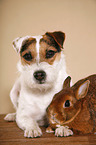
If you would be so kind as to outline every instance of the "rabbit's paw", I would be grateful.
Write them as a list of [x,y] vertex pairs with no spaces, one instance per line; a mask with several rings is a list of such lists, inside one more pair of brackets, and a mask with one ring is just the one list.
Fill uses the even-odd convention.
[[68,136],[73,135],[73,131],[68,128],[70,127],[66,126],[62,126],[58,127],[55,131],[55,136],[60,137],[64,137]]
[[46,132],[49,133],[54,133],[54,132],[50,126],[46,128]]

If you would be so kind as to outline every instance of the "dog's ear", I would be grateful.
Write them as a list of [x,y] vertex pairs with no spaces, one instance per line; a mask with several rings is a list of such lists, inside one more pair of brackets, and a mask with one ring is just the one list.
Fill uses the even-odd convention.
[[63,44],[65,39],[65,33],[64,33],[60,31],[57,31],[53,32],[47,32],[46,35],[53,37],[53,38],[57,44],[58,44],[60,48],[63,48]]
[[13,46],[17,53],[19,53],[23,44],[30,36],[26,36],[24,37],[19,37],[14,40],[13,41]]

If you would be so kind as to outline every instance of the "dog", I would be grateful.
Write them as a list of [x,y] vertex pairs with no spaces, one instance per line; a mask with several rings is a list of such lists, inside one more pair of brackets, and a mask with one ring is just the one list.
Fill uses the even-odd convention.
[[63,50],[63,44],[65,40],[65,33],[64,33],[60,31],[56,31],[54,32],[47,32],[43,35],[35,36],[28,36],[16,38],[13,42],[13,46],[20,57],[20,61],[18,63],[18,70],[19,70],[21,74],[17,81],[15,83],[10,93],[10,97],[14,107],[16,109],[16,113],[12,113],[7,115],[4,119],[8,121],[16,121],[18,127],[24,130],[24,136],[29,138],[38,137],[42,135],[42,132],[39,126],[49,125],[48,124],[48,120],[46,114],[46,109],[52,100],[53,96],[62,89],[63,83],[65,79],[66,79],[68,75],[66,71],[66,67],[65,58]]

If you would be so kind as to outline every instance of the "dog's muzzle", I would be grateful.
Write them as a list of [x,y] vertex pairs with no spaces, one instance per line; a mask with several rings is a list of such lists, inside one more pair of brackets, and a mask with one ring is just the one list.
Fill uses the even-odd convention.
[[46,74],[43,70],[39,70],[39,71],[34,72],[34,74],[33,74],[35,79],[37,79],[35,80],[39,82],[37,83],[43,84],[44,83],[46,78]]

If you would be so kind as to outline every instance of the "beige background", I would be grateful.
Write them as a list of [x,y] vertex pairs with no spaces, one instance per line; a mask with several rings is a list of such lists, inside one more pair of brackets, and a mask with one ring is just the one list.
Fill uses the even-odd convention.
[[96,0],[0,0],[0,112],[1,114],[5,113],[12,112],[14,111],[9,97],[9,93],[12,86],[18,75],[18,72],[16,68],[16,65],[19,59],[19,57],[13,49],[12,47],[12,43],[13,39],[19,36],[32,35],[36,35],[43,34],[47,31],[51,31],[60,30],[66,33],[66,39],[64,47],[65,49],[66,61],[67,67],[67,71],[71,76],[73,80],[73,83],[82,78],[91,74],[96,73]]

